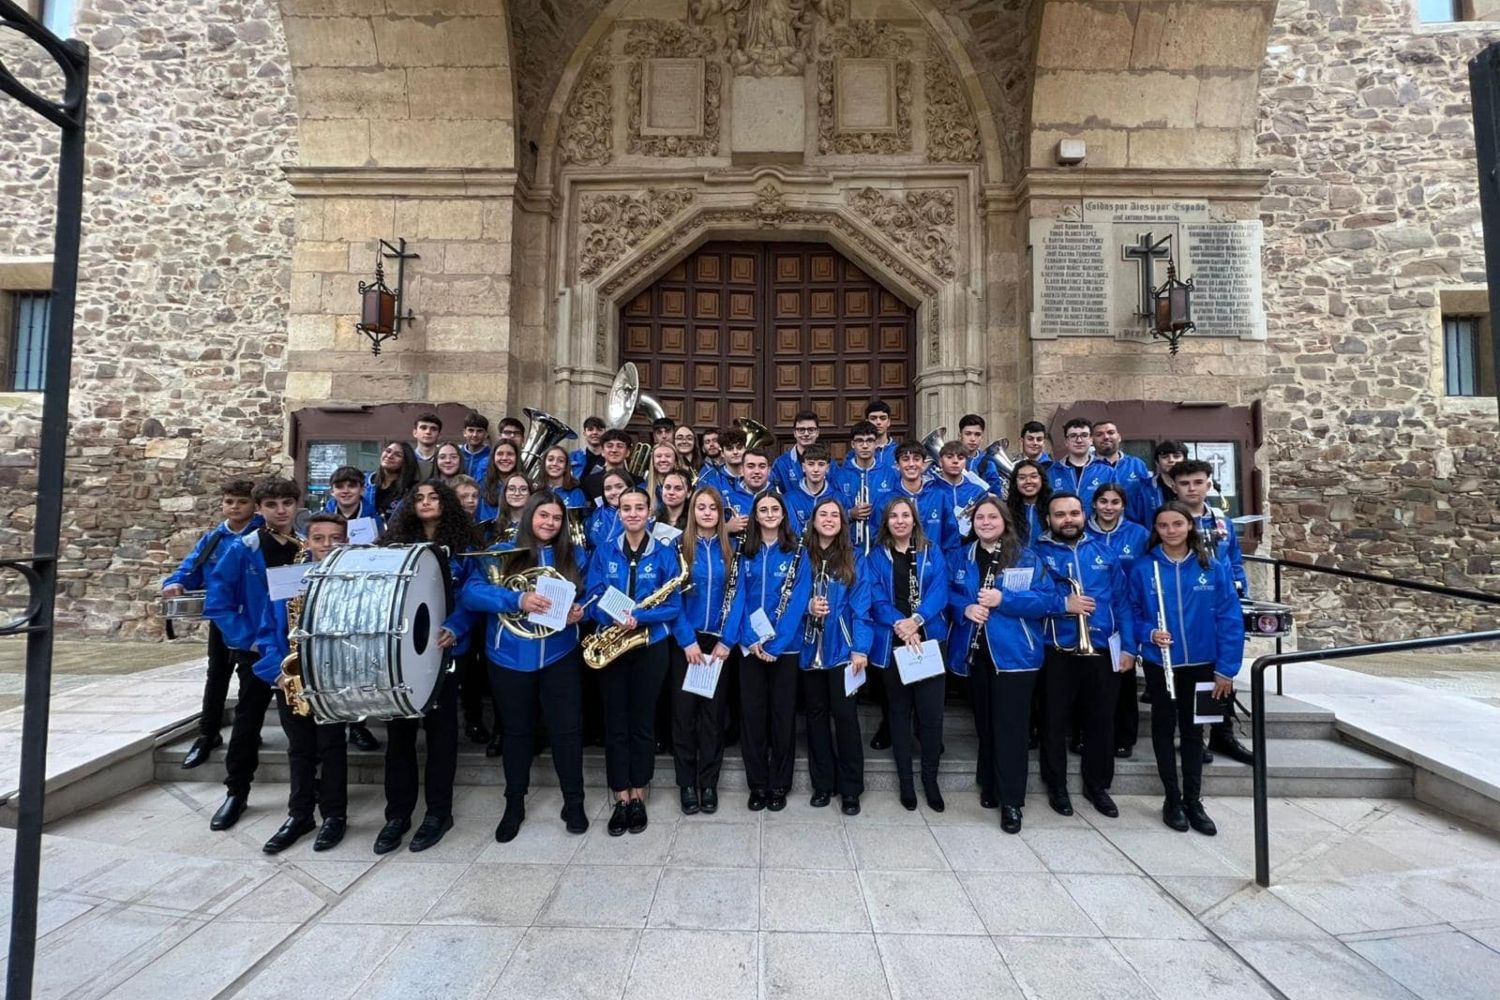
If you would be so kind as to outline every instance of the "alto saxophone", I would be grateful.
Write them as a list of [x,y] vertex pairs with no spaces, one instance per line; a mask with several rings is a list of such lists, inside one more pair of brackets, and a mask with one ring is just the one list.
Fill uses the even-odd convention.
[[[280,671],[284,679],[281,685],[289,708],[298,716],[307,716],[311,714],[311,705],[305,696],[300,663],[300,642],[295,636],[299,633],[300,619],[305,598],[305,587],[287,602],[287,613],[289,652],[280,663]],[[299,549],[293,563],[303,561],[306,554],[306,543],[297,538]]]
[[[583,641],[583,657],[586,665],[592,669],[600,669],[632,650],[646,646],[649,641],[649,627],[640,627],[628,631],[618,623],[600,629]],[[687,582],[691,574],[679,551],[678,556],[678,574],[667,580],[662,586],[636,603],[636,610],[647,609],[657,606]]]

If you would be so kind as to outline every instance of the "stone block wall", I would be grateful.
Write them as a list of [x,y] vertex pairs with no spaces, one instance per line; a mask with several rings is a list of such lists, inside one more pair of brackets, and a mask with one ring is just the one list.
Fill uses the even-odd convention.
[[[1500,463],[1495,400],[1444,397],[1440,321],[1444,296],[1484,287],[1484,268],[1466,61],[1500,34],[1493,24],[1415,28],[1412,7],[1398,0],[1281,0],[1261,81],[1257,162],[1274,171],[1262,207],[1266,227],[1265,298],[1273,360],[1266,405],[1275,546],[1286,556],[1493,591],[1500,585],[1500,520],[1495,499]],[[1293,591],[1312,639],[1377,638],[1475,625],[1494,616],[1469,613],[1450,601],[1397,599],[1373,587],[1331,587],[1320,581]]]
[[[227,477],[265,474],[281,462],[283,368],[293,221],[292,194],[280,168],[296,155],[295,111],[280,15],[273,0],[127,2],[88,0],[79,4],[76,34],[92,48],[92,93],[67,476],[59,623],[69,632],[139,634],[167,560],[180,557],[218,512],[218,483]],[[0,257],[50,257],[57,142],[52,128],[5,99],[0,102]],[[40,399],[2,396],[0,405],[0,550],[30,551]],[[7,31],[0,57],[24,79],[44,78],[51,61]]]

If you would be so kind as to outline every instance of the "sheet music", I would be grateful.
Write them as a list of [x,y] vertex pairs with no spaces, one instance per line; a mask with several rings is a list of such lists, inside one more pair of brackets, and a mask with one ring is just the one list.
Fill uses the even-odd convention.
[[615,587],[610,586],[599,601],[599,609],[619,624],[629,617],[636,607],[636,602]]
[[570,581],[549,576],[539,576],[535,584],[535,594],[552,602],[550,610],[546,612],[531,612],[526,616],[529,622],[554,630],[566,628],[568,615],[574,602],[577,590],[576,586]]
[[942,674],[945,668],[940,645],[936,640],[927,640],[922,643],[918,652],[914,652],[904,644],[897,645],[894,651],[895,664],[903,684],[908,685],[921,680]]
[[694,694],[709,699],[713,699],[724,663],[720,658],[709,658],[700,664],[688,663],[682,688],[684,692]]
[[869,671],[865,670],[856,675],[852,663],[846,665],[844,669],[844,684],[846,697],[852,695],[864,685],[867,679]]
[[1119,632],[1112,633],[1108,640],[1108,647],[1112,668],[1117,673],[1121,671],[1122,640]]
[[270,600],[275,601],[283,601],[290,600],[302,591],[304,584],[304,576],[314,564],[308,563],[295,563],[289,565],[267,568],[266,579]]
[[1002,587],[1004,591],[1016,592],[1030,590],[1034,570],[1028,567],[1012,567],[1004,570]]
[[659,522],[654,525],[651,533],[655,539],[665,544],[675,543],[682,535],[683,531],[667,523]]
[[359,517],[347,522],[349,544],[373,544],[377,541],[378,532],[375,517]]
[[776,636],[776,629],[771,623],[764,609],[757,608],[750,616],[750,626],[762,643]]

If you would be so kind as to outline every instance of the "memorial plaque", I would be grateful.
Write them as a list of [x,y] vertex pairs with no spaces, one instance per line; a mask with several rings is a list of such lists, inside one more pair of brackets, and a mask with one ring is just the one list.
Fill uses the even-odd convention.
[[1040,219],[1031,221],[1034,270],[1033,285],[1032,336],[1045,338],[1106,335],[1110,330],[1110,226],[1085,222]]
[[1184,259],[1191,269],[1185,272],[1194,279],[1193,314],[1197,334],[1256,339],[1265,338],[1266,330],[1261,281],[1262,226],[1259,221],[1223,224],[1193,223],[1183,225]]

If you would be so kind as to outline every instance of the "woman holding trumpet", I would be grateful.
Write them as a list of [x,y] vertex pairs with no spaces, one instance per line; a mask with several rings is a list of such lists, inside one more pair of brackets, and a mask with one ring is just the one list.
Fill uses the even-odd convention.
[[[1232,697],[1233,679],[1241,666],[1245,637],[1242,611],[1229,564],[1211,557],[1208,542],[1199,535],[1191,510],[1179,501],[1169,501],[1156,511],[1146,553],[1130,569],[1130,598],[1139,645],[1151,706],[1152,744],[1164,790],[1163,823],[1182,833],[1191,828],[1208,837],[1218,832],[1201,803],[1203,741],[1201,725],[1194,722],[1196,685],[1212,682],[1214,698]],[[1179,787],[1174,742],[1174,727],[1181,737],[1182,781]]]
[[578,623],[585,611],[577,601],[570,609],[563,629],[552,633],[524,622],[524,615],[552,611],[552,602],[535,591],[512,589],[500,581],[545,566],[582,590],[582,553],[572,545],[566,526],[566,509],[562,499],[547,489],[533,495],[520,513],[515,541],[495,544],[492,556],[478,556],[460,597],[464,609],[485,615],[485,644],[490,684],[499,717],[506,785],[506,808],[494,834],[501,844],[514,840],[525,818],[525,804],[534,752],[535,707],[538,703],[548,732],[554,766],[565,803],[560,815],[569,833],[582,834],[589,828],[584,808],[581,730],[581,695]]

